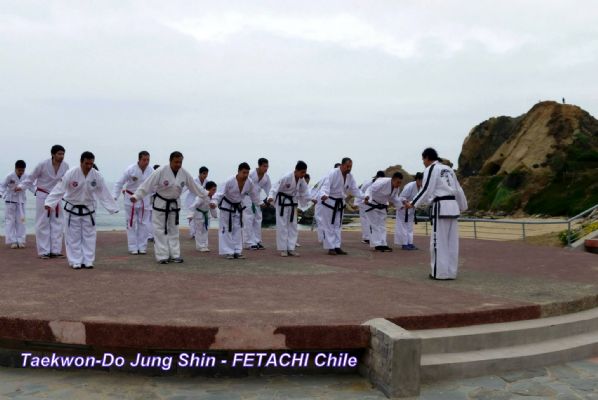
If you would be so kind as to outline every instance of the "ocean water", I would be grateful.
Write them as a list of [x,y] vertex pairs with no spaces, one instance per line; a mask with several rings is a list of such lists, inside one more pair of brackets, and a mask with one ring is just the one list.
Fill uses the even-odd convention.
[[[126,224],[123,199],[121,197],[118,202],[120,207],[119,213],[113,214],[108,213],[99,203],[94,216],[96,225],[96,229],[100,231],[125,230]],[[36,200],[34,195],[30,192],[27,192],[27,201],[25,209],[26,219],[26,228],[28,234],[35,234],[35,221],[36,209],[35,204]],[[0,235],[4,235],[5,215],[5,202],[0,198]],[[180,211],[180,227],[188,227],[187,216],[190,213],[186,210]],[[215,217],[210,219],[210,228],[218,229],[218,221]],[[299,225],[299,230],[304,230],[312,228]],[[113,188],[113,184],[109,183],[109,188]]]

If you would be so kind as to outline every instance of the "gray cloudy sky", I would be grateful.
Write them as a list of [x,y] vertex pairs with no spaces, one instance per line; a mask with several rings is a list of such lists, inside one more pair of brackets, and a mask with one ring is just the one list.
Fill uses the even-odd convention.
[[523,114],[538,100],[565,98],[595,115],[598,108],[596,78],[598,51],[598,9],[594,1],[255,1],[0,1],[0,132],[4,157],[0,158],[0,174],[9,173],[17,158],[24,158],[31,166],[48,156],[50,146],[58,142],[67,148],[67,159],[73,166],[82,150],[92,150],[107,180],[115,180],[125,166],[135,161],[138,150],[149,149],[155,163],[163,164],[171,150],[180,149],[185,155],[184,167],[194,171],[201,165],[208,165],[217,182],[234,173],[240,160],[254,164],[259,156],[269,157],[273,179],[293,168],[296,159],[304,159],[316,180],[344,155],[354,158],[354,173],[360,181],[389,165],[402,164],[410,173],[421,169],[420,150],[430,145],[456,163],[464,137],[473,126],[492,116]]

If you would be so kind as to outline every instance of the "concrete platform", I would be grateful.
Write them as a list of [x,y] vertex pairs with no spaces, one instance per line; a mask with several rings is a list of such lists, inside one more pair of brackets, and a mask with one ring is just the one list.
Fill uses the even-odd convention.
[[[364,322],[376,318],[385,318],[409,330],[453,327],[532,319],[565,314],[595,307],[598,303],[598,262],[595,255],[561,249],[528,245],[522,242],[496,242],[462,239],[460,277],[454,281],[433,281],[428,279],[429,255],[428,250],[372,253],[356,232],[343,232],[344,246],[349,256],[328,256],[317,243],[314,232],[300,232],[301,258],[281,258],[274,249],[274,231],[266,230],[263,238],[268,250],[247,252],[247,260],[226,260],[218,256],[216,232],[210,231],[211,254],[196,252],[192,241],[182,232],[183,264],[157,265],[151,252],[144,256],[127,255],[125,232],[99,232],[96,268],[92,270],[70,270],[65,260],[41,260],[36,257],[33,237],[25,250],[0,249],[0,340],[62,343],[107,348],[162,349],[364,349],[369,345],[370,333]],[[417,237],[416,246],[427,249],[429,238]]]

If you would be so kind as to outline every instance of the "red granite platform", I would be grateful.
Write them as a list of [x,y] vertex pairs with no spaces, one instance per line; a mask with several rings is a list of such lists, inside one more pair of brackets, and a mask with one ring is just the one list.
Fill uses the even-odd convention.
[[[368,345],[369,331],[361,324],[373,318],[387,318],[408,329],[423,329],[538,318],[595,307],[598,303],[598,259],[593,254],[550,247],[533,246],[520,242],[498,242],[461,239],[461,263],[459,279],[452,281],[429,281],[429,255],[427,250],[375,253],[362,243],[357,232],[343,232],[344,246],[349,256],[328,256],[317,243],[314,232],[300,232],[301,257],[283,258],[274,250],[274,230],[265,230],[263,239],[268,250],[247,252],[247,260],[225,260],[218,256],[216,232],[210,232],[211,254],[196,252],[192,241],[182,234],[184,264],[157,265],[152,255],[132,256],[127,254],[125,232],[99,232],[96,268],[92,270],[70,270],[65,260],[41,260],[36,258],[33,237],[25,250],[0,249],[0,340],[68,343],[108,348],[177,349],[337,349],[364,348]],[[428,237],[415,238],[417,247],[428,249]]]

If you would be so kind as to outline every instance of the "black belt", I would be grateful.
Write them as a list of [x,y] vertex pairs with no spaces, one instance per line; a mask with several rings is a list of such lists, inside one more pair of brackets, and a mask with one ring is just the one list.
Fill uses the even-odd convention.
[[432,201],[436,202],[446,200],[456,200],[456,197],[451,195],[447,195],[449,196],[441,196],[434,198],[434,200]]
[[[243,206],[241,202],[235,203],[232,202],[223,196],[219,203],[218,208],[223,211],[229,212],[229,216],[228,231],[231,232],[232,230],[232,218],[234,213],[239,212],[240,216],[240,224],[243,228],[243,210],[247,207]],[[223,201],[229,204],[231,208],[226,208],[223,206]]]
[[[175,212],[175,225],[179,225],[179,214],[180,208],[178,208],[178,199],[168,199],[161,196],[157,193],[155,193],[152,198],[152,206],[153,210],[159,211],[165,213],[165,225],[164,232],[167,236],[168,232],[168,222],[169,214]],[[166,202],[164,210],[155,206],[155,201],[156,197]],[[170,207],[171,204],[175,204],[175,208]]]
[[328,204],[324,201],[321,202],[323,206],[324,206],[333,210],[332,218],[331,220],[331,224],[335,224],[336,214],[340,212],[341,224],[342,224],[343,211],[345,206],[342,198],[338,198],[330,197],[329,195],[328,199],[334,200],[334,205],[332,206]]
[[450,200],[456,200],[456,197],[451,195],[446,195],[448,196],[439,196],[435,198],[434,198],[433,202],[434,206],[431,206],[430,209],[431,211],[434,207],[435,211],[434,212],[430,212],[431,217],[433,216],[435,217],[430,219],[431,223],[432,226],[433,224],[433,219],[437,217],[439,218],[440,216],[441,201]]
[[5,201],[6,204],[18,204],[18,202],[10,201]]
[[[290,222],[293,222],[294,219],[295,209],[297,207],[298,203],[293,202],[293,196],[291,196],[281,192],[278,192],[276,196],[278,206],[280,207],[280,217],[282,217],[284,213],[284,208],[287,207],[291,207]],[[287,200],[289,201],[291,202],[287,202]]]
[[[68,226],[70,226],[71,218],[72,215],[81,216],[90,216],[91,221],[93,226],[95,226],[95,221],[93,217],[95,210],[90,210],[87,206],[83,205],[76,205],[65,200],[64,210],[69,213]],[[67,208],[70,204],[71,208]]]
[[377,204],[368,203],[369,208],[364,211],[367,212],[371,211],[375,209],[386,210],[388,209],[388,205],[384,204],[380,204],[374,201]]

